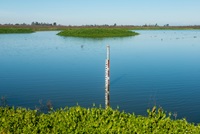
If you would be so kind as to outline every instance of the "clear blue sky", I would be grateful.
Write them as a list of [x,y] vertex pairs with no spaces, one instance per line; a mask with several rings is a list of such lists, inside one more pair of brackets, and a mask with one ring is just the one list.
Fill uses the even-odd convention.
[[46,22],[50,23],[57,22],[57,24],[68,25],[104,24],[108,24],[110,25],[115,23],[118,25],[134,25],[155,24],[162,25],[166,24],[175,25],[200,25],[200,19],[199,15],[200,11],[200,0],[0,0],[0,24],[11,23],[27,23],[29,24],[34,21],[41,22]]

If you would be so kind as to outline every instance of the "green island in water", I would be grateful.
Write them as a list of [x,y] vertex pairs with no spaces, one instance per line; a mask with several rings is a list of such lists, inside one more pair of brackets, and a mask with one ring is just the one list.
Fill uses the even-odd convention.
[[139,34],[135,32],[134,32],[129,29],[121,28],[69,28],[64,30],[57,34],[61,36],[79,37],[85,37],[96,38],[113,37],[119,37],[134,36]]

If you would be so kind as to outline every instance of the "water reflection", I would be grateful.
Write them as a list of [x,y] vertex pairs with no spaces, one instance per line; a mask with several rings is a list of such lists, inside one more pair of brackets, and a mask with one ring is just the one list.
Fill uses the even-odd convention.
[[93,103],[104,105],[104,70],[105,66],[106,50],[107,45],[111,45],[111,105],[114,109],[118,106],[127,112],[146,115],[146,109],[154,105],[161,106],[167,111],[172,111],[177,118],[186,117],[189,121],[200,122],[200,118],[198,115],[200,111],[199,97],[200,91],[200,65],[199,61],[200,53],[200,30],[183,30],[179,31],[169,30],[155,30],[149,31],[141,30],[139,35],[134,37],[118,38],[94,39],[56,36],[57,32],[38,32],[31,34],[24,34],[0,35],[0,96],[6,96],[8,100],[8,105],[23,106],[33,108],[39,105],[38,101],[43,99],[43,102],[50,100],[55,108],[67,106],[74,106],[78,102],[80,106],[91,107]]

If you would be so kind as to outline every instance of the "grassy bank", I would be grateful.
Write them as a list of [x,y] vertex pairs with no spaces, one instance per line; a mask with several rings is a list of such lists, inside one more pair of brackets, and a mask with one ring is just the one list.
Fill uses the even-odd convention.
[[0,28],[0,34],[4,34],[17,33],[32,33],[35,31],[33,29],[29,28]]
[[137,133],[141,134],[146,133],[153,133],[157,134],[174,133],[174,134],[181,133],[200,133],[200,125],[196,125],[189,123],[184,119],[178,120],[172,120],[170,116],[161,109],[156,110],[155,106],[152,110],[148,110],[148,116],[137,116],[133,114],[126,113],[111,109],[111,108],[106,109],[98,108],[90,108],[86,109],[79,106],[74,107],[61,109],[54,111],[49,112],[48,114],[40,113],[35,110],[29,110],[22,108],[18,108],[0,107],[0,133],[62,133]]
[[95,38],[112,37],[120,37],[133,36],[138,35],[138,33],[130,31],[129,29],[121,28],[69,28],[62,31],[57,35],[63,36],[80,37],[86,37]]

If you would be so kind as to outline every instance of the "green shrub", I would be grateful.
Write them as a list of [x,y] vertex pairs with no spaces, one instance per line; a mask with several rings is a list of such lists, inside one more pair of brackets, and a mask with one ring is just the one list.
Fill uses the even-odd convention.
[[0,107],[0,133],[45,133],[129,133],[135,133],[139,134],[150,133],[156,134],[171,133],[196,133],[200,133],[200,126],[189,123],[184,119],[178,120],[172,120],[160,107],[157,111],[155,107],[151,110],[152,111],[148,110],[148,117],[141,116],[137,116],[133,114],[122,112],[109,108],[105,109],[99,108],[90,108],[86,109],[79,106],[69,108],[59,109],[58,110],[49,112],[48,114],[40,113],[37,111],[23,108],[5,107]]

